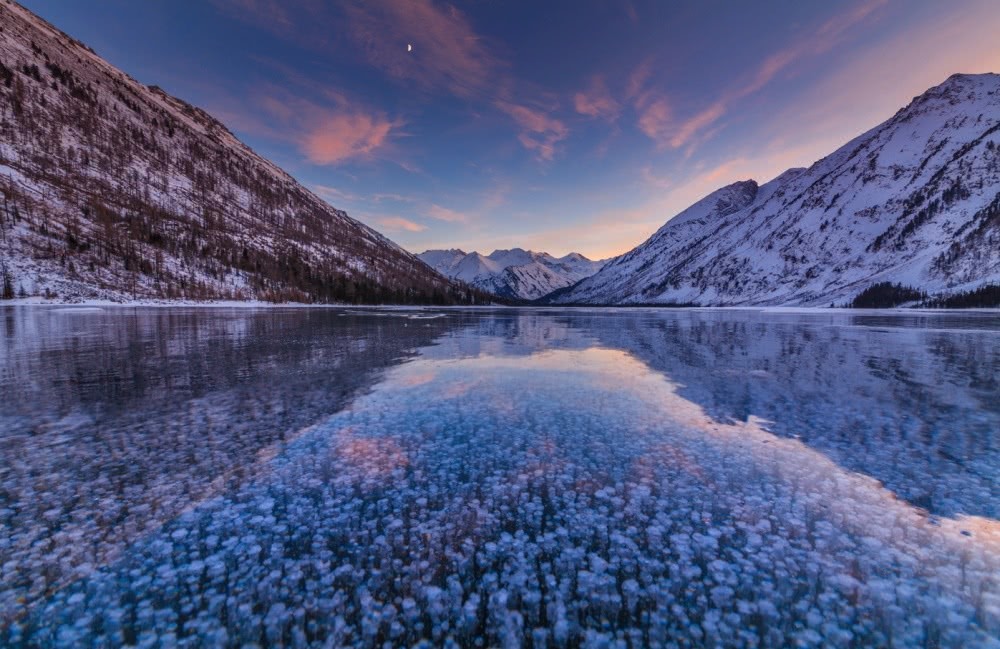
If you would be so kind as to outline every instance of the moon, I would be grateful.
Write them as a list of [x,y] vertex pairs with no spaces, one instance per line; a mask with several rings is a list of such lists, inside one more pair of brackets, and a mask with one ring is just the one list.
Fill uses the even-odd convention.
[[412,50],[412,44],[407,44],[407,52],[411,52]]

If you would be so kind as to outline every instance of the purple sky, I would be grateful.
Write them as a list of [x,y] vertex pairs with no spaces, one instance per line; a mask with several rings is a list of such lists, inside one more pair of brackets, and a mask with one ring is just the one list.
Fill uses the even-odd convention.
[[765,182],[788,167],[808,165],[889,116],[913,97],[955,72],[1000,72],[1000,7],[995,0],[851,0],[844,2],[668,2],[664,0],[479,0],[450,4],[428,0],[360,0],[356,2],[257,0],[89,0],[21,0],[26,5],[144,83],[156,84],[218,116],[241,138],[329,201],[414,251],[457,246],[469,251],[519,246],[559,254],[578,251],[595,258],[621,253],[642,241],[678,211],[719,186],[750,177]]

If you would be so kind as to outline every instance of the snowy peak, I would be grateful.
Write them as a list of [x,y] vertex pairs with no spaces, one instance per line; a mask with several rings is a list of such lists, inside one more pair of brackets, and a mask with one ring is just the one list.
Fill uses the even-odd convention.
[[547,253],[514,248],[507,250],[495,250],[486,257],[477,252],[468,253],[458,250],[429,250],[417,256],[444,276],[462,281],[482,290],[504,297],[527,300],[537,299],[555,290],[571,285],[593,274],[603,265],[603,261],[592,261],[578,253],[571,253],[561,258],[556,258]]
[[455,273],[454,278],[458,279],[467,283],[471,283],[477,278],[484,275],[492,275],[498,273],[503,270],[504,266],[488,257],[484,257],[477,252],[474,252],[467,255],[459,261],[455,267]]
[[734,183],[713,192],[679,214],[661,228],[653,237],[653,240],[661,233],[689,222],[705,223],[706,220],[719,219],[739,211],[751,203],[757,195],[758,185],[753,179]]
[[719,189],[666,222],[652,237],[573,288],[552,296],[552,301],[564,303],[695,303],[707,305],[780,304],[820,305],[843,304],[872,284],[886,282],[905,284],[930,293],[951,294],[1000,281],[1000,76],[995,74],[955,75],[919,96],[884,123],[864,133],[806,169],[790,169],[762,186],[747,180]]
[[446,268],[452,268],[459,262],[466,257],[467,253],[458,249],[451,249],[447,250],[430,250],[420,256],[422,260],[433,268],[437,269]]
[[711,194],[709,198],[714,200],[713,211],[720,216],[724,216],[742,209],[753,201],[759,188],[758,183],[752,179],[744,181],[738,181]]
[[486,257],[498,265],[501,269],[513,266],[528,264],[539,260],[543,258],[552,258],[544,253],[537,253],[524,250],[520,248],[515,248],[507,250],[495,250]]
[[984,94],[988,96],[996,90],[1000,76],[995,73],[967,74],[957,73],[952,75],[942,83],[929,89],[915,98],[897,114],[897,118],[907,119],[930,110],[947,109],[970,101],[974,102],[982,99]]

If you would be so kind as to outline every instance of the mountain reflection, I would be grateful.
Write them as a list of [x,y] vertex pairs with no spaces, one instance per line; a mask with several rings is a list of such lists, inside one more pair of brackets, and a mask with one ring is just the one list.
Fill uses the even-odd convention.
[[4,309],[4,335],[0,342],[0,500],[0,523],[10,536],[0,551],[0,623],[23,613],[22,598],[31,601],[111,560],[129,543],[200,502],[257,476],[274,456],[304,428],[343,407],[355,395],[376,382],[381,371],[412,356],[417,348],[429,344],[450,326],[448,320],[321,310],[177,309]]
[[[75,316],[16,311],[18,332],[48,325],[47,345],[6,348],[4,381],[23,395],[4,407],[4,458],[5,518],[17,544],[3,548],[6,607],[9,644],[139,643],[167,637],[206,644],[392,645],[575,646],[697,644],[736,646],[843,645],[987,646],[1000,629],[1000,525],[997,521],[998,332],[996,315],[938,316],[802,315],[743,311],[547,310],[446,311],[440,314],[324,310]],[[70,571],[37,550],[39,546],[69,561]],[[29,380],[14,388],[15,367]]]
[[880,480],[897,495],[935,514],[952,515],[960,513],[1000,518],[1000,318],[997,314],[883,315],[781,315],[746,312],[665,312],[578,315],[561,320],[605,345],[625,350],[681,385],[679,394],[698,404],[719,421],[746,421],[752,416],[765,420],[767,429],[779,435],[800,439],[841,465]]

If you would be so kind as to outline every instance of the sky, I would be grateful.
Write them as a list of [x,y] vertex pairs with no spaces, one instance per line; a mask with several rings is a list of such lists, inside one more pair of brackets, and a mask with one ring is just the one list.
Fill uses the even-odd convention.
[[996,0],[695,1],[639,0],[356,0],[87,0],[20,0],[28,7],[143,83],[157,86],[210,112],[259,153],[277,163],[330,204],[377,229],[411,251],[457,247],[469,252],[518,247],[563,255],[574,250],[597,260],[628,251],[689,205],[727,183],[752,178],[763,183],[790,167],[807,166],[890,116],[916,96],[954,73],[1000,72],[1000,6]]

